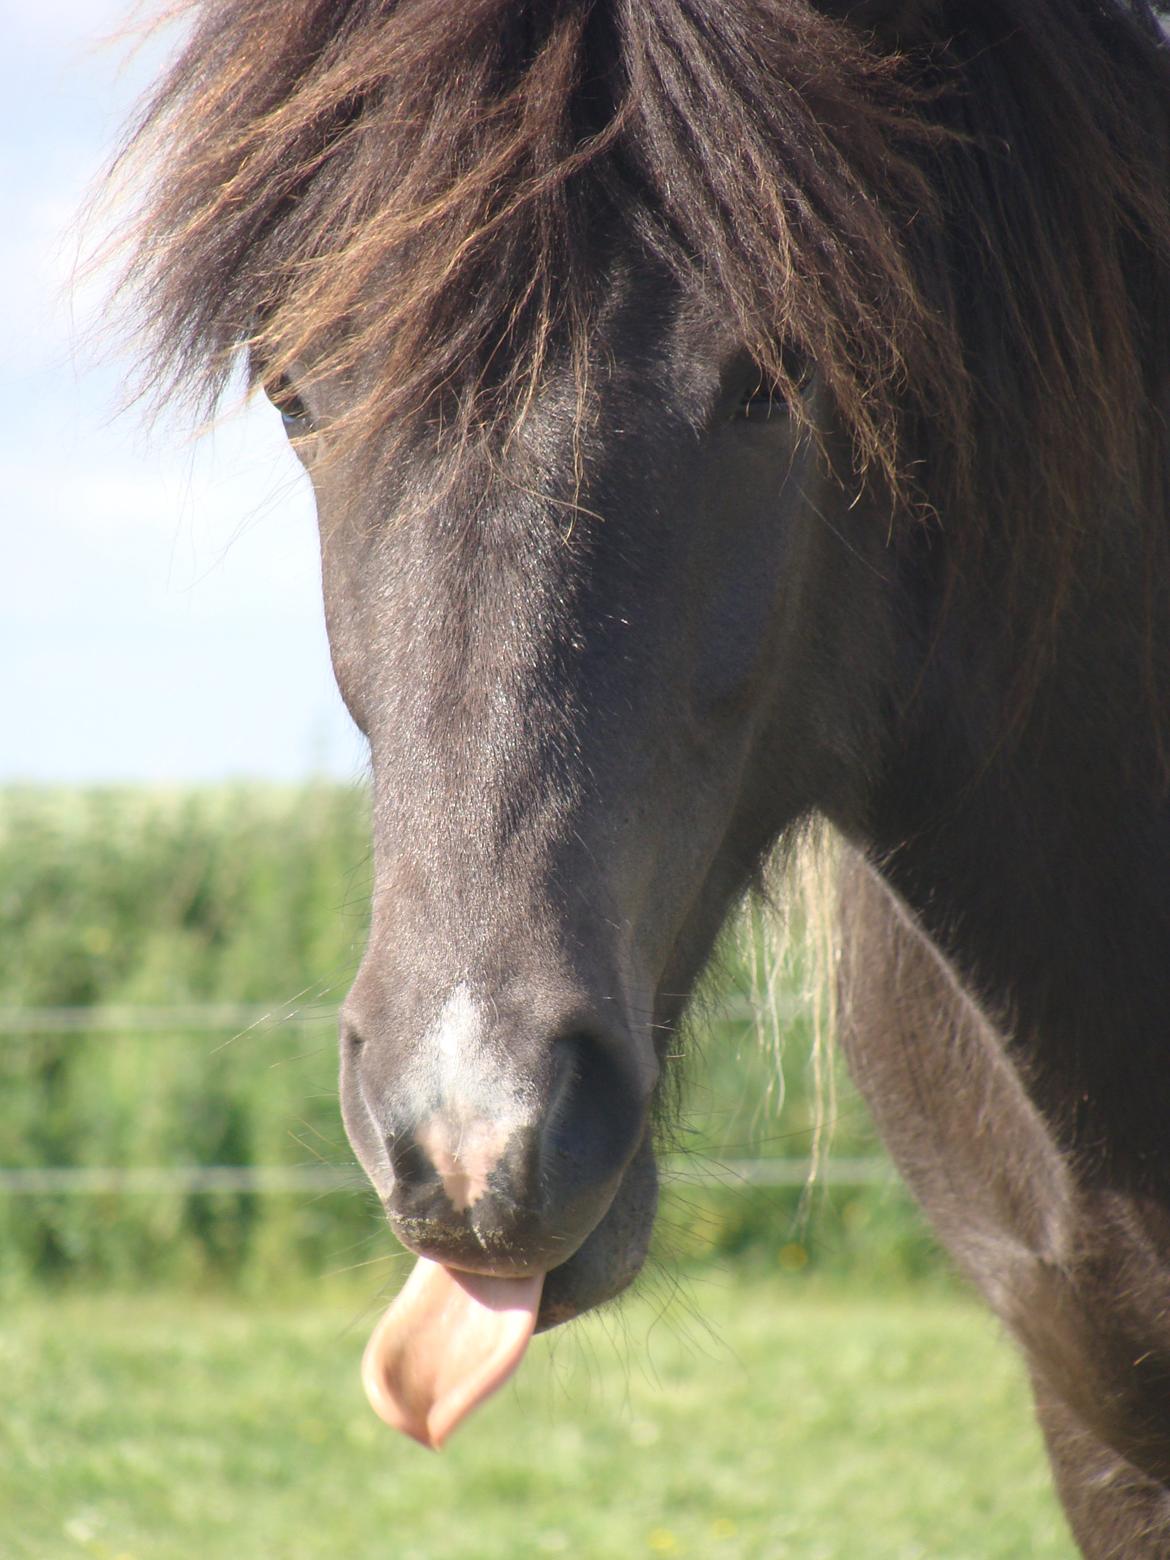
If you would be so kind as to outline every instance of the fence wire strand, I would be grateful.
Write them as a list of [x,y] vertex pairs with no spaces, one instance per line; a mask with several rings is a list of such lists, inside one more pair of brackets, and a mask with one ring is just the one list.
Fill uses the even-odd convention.
[[[0,1167],[0,1196],[126,1196],[197,1193],[313,1195],[360,1185],[362,1173],[357,1165],[255,1165],[78,1166]],[[159,1036],[256,1031],[300,1033],[336,1025],[337,1007],[324,1005],[211,1003],[166,1006],[0,1008],[0,1043],[38,1036]],[[720,1162],[672,1154],[661,1161],[664,1173],[684,1174],[689,1182],[771,1188],[802,1188],[808,1183],[810,1165],[806,1158],[739,1158]],[[894,1173],[886,1159],[868,1157],[831,1159],[818,1171],[819,1184],[858,1188],[895,1183]],[[720,1005],[711,1018],[724,1021],[749,1021],[755,1014],[750,1000],[734,998]],[[801,1006],[792,1000],[793,1013]]]

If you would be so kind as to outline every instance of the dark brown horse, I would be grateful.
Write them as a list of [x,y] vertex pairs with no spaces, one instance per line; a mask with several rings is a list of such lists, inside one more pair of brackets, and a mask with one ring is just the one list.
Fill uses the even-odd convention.
[[350,1137],[404,1243],[428,1259],[370,1357],[371,1390],[387,1415],[433,1442],[515,1362],[529,1334],[616,1294],[640,1268],[656,1204],[651,1124],[674,1028],[719,927],[775,845],[819,813],[848,841],[840,893],[849,1061],[897,1160],[949,1248],[1024,1348],[1059,1485],[1087,1555],[1170,1555],[1170,65],[1156,4],[1132,0],[202,0],[183,52],[136,127],[129,155],[153,169],[128,277],[150,345],[150,380],[214,397],[241,349],[283,416],[318,493],[328,625],[339,686],[372,748],[377,869],[372,936],[343,1023],[342,1102]]

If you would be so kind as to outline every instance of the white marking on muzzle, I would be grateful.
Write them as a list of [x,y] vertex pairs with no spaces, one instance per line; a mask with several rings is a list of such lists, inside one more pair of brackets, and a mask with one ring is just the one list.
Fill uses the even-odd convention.
[[421,1041],[420,1057],[427,1061],[440,1107],[416,1132],[416,1140],[431,1159],[455,1211],[464,1213],[486,1193],[489,1178],[501,1158],[514,1131],[532,1112],[528,1091],[509,1078],[506,1058],[487,1042],[483,1013],[466,982],[455,985],[436,1019]]
[[453,989],[434,1023],[421,1041],[423,1056],[434,1054],[437,1059],[441,1098],[453,1102],[474,1091],[482,1077],[484,1054],[482,1014],[467,984],[462,981]]

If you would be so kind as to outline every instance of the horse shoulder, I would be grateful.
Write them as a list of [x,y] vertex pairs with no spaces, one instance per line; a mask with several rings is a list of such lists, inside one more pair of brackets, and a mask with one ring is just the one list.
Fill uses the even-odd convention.
[[[1079,1540],[1089,1555],[1165,1556],[1170,1547],[1170,1280],[1162,1231],[1166,1216],[1129,1190],[1096,1186],[1060,1149],[1004,1045],[1004,1025],[984,1010],[870,865],[847,851],[840,878],[842,1044],[851,1073],[898,1168],[961,1272],[978,1288],[1024,1352],[1054,1468]],[[1115,1548],[1112,1533],[1124,1535],[1123,1549]]]

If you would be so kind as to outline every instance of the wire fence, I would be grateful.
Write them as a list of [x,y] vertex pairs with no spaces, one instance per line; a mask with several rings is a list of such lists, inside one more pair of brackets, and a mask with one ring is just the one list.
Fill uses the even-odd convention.
[[[175,1193],[273,1194],[314,1196],[365,1184],[358,1165],[175,1164],[151,1166],[0,1166],[0,1196],[136,1196]],[[77,1037],[157,1036],[161,1040],[185,1035],[216,1034],[229,1036],[226,1043],[265,1031],[296,1033],[324,1030],[337,1024],[336,1005],[283,1003],[260,1004],[202,1003],[167,1006],[137,1006],[0,1008],[0,1045],[41,1037]],[[664,1175],[697,1183],[798,1189],[809,1182],[811,1162],[808,1158],[736,1158],[720,1160],[705,1156],[668,1155],[660,1162]],[[816,1167],[818,1184],[857,1188],[893,1185],[896,1177],[888,1161],[878,1156],[832,1158]],[[713,1021],[750,1022],[755,1016],[754,1006],[743,998],[722,1002],[707,1015]],[[776,1016],[782,1020],[800,1009],[796,999],[780,999]]]
[[[0,1168],[0,1193],[8,1195],[152,1195],[177,1192],[314,1194],[364,1185],[361,1169],[327,1166],[254,1166],[74,1167]],[[691,1161],[682,1156],[668,1156],[662,1163],[663,1173],[684,1175],[688,1181],[759,1187],[803,1187],[809,1178],[808,1161],[779,1159],[735,1160],[717,1163]],[[876,1157],[831,1160],[817,1172],[818,1183],[852,1187],[883,1185],[894,1181],[889,1163]]]
[[259,1029],[303,1030],[320,1028],[337,1023],[337,1007],[332,1005],[260,1004],[209,1003],[168,1006],[136,1006],[0,1008],[0,1037],[149,1034],[165,1035],[234,1032],[238,1037]]
[[[265,1004],[197,1003],[168,1006],[116,1005],[85,1007],[0,1007],[0,1039],[33,1035],[166,1034],[219,1033],[235,1030],[239,1036],[260,1029],[300,1030],[337,1024],[337,1005],[293,1002]],[[732,998],[713,1006],[708,1016],[714,1021],[749,1022],[756,1016],[756,1008],[749,1000]],[[803,1009],[799,999],[782,995],[770,1003],[779,1019],[788,1019]]]

